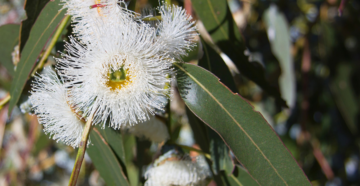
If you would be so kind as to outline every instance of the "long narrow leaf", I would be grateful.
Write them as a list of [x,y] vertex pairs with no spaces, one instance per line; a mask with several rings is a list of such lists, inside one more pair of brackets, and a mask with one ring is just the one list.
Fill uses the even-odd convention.
[[19,64],[17,65],[15,73],[10,92],[11,98],[9,105],[9,115],[13,108],[19,99],[22,92],[24,86],[33,68],[37,61],[38,57],[45,46],[48,40],[60,22],[65,16],[65,10],[59,11],[60,7],[60,0],[50,1],[41,12],[34,25],[32,30],[31,30],[29,38],[26,43],[21,53],[21,58]]
[[92,143],[87,150],[87,152],[96,168],[99,172],[101,176],[105,181],[109,185],[114,185],[129,186],[128,181],[116,156],[106,140],[98,130],[94,129],[90,134],[90,138]]
[[177,63],[175,66],[178,74],[177,79],[180,93],[186,104],[196,115],[218,133],[231,149],[238,160],[242,163],[257,182],[262,185],[310,185],[309,181],[290,153],[283,144],[279,138],[266,121],[259,113],[254,111],[252,106],[240,96],[233,93],[226,87],[220,83],[218,78],[200,67],[194,65]]

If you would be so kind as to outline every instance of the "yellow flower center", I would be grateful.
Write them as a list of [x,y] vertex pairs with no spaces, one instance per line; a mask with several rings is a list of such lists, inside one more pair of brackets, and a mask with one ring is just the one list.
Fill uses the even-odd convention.
[[127,70],[122,67],[120,69],[116,70],[111,69],[108,74],[108,81],[106,82],[106,86],[110,88],[110,90],[115,91],[115,90],[119,90],[125,87],[130,83],[131,83],[130,78],[131,77],[127,74]]

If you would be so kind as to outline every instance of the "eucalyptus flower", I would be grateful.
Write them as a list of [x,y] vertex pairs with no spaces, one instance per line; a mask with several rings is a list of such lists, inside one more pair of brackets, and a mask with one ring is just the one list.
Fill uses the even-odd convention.
[[54,140],[58,142],[60,141],[75,148],[79,145],[85,121],[81,114],[75,110],[69,96],[68,91],[63,83],[63,81],[57,77],[56,73],[52,69],[49,73],[40,75],[35,77],[35,81],[33,83],[31,94],[29,98],[34,112],[38,116],[39,123],[43,125],[45,133],[50,134]]
[[174,150],[170,150],[156,160],[152,168],[148,169],[145,173],[145,180],[146,178],[145,186],[170,186],[174,185],[181,186],[197,186],[206,185],[206,179],[209,175],[208,171],[207,171],[195,161],[192,161],[190,157],[185,155],[178,155]]
[[[118,19],[125,16],[125,17],[134,16],[135,13],[126,9],[126,3],[122,0],[63,0],[63,8],[67,10],[67,14],[71,16],[73,25],[73,33],[82,43],[86,44],[89,42],[93,42],[94,40],[93,38],[97,29],[97,28],[105,26],[103,23],[108,23],[108,25],[116,24],[119,20]],[[101,22],[97,21],[99,19],[103,20]]]
[[[61,76],[68,81],[69,87],[72,87],[71,96],[76,102],[75,108],[82,111],[86,117],[91,113],[95,113],[93,123],[105,125],[108,120],[112,128],[117,129],[126,124],[132,125],[149,120],[149,115],[154,115],[155,110],[163,110],[167,101],[158,97],[169,96],[170,92],[169,85],[174,74],[172,65],[181,55],[186,55],[185,50],[194,46],[192,36],[196,35],[193,25],[188,16],[177,7],[169,8],[164,5],[161,9],[165,22],[159,21],[159,27],[153,27],[146,23],[123,11],[112,15],[112,22],[105,19],[92,19],[93,31],[91,35],[83,36],[88,38],[82,41],[89,41],[86,45],[71,37],[70,42],[66,44],[67,53],[62,56],[58,61],[57,69]],[[184,28],[178,28],[174,22],[180,21]],[[166,15],[174,10],[173,16]],[[117,4],[110,4],[106,6],[120,6]],[[89,29],[84,26],[84,30]]]

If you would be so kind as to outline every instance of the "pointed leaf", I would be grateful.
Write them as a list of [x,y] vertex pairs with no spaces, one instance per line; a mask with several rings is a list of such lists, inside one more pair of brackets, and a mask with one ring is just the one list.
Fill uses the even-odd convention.
[[26,12],[27,18],[21,22],[20,31],[20,38],[19,43],[20,51],[22,51],[29,37],[30,33],[31,30],[35,22],[42,10],[49,1],[50,0],[25,0],[25,3],[24,8]]
[[14,65],[12,61],[12,57],[11,53],[13,52],[15,46],[18,44],[19,40],[19,33],[20,25],[14,24],[8,24],[0,27],[0,44],[1,42],[0,49],[0,57],[1,55],[0,61],[1,65],[3,65],[7,70],[10,75],[14,75]]
[[276,98],[281,105],[286,106],[286,102],[281,98],[279,91],[271,86],[270,86],[265,77],[264,69],[258,64],[253,62],[249,62],[247,56],[243,55],[246,48],[244,40],[237,27],[233,19],[229,7],[228,9],[227,1],[221,0],[192,0],[192,4],[195,11],[197,15],[203,23],[206,29],[211,36],[214,42],[234,63],[237,67],[239,71],[257,84],[265,91],[270,95]]
[[60,22],[65,16],[65,10],[59,11],[61,7],[59,4],[60,0],[50,1],[41,12],[34,25],[31,30],[29,38],[25,45],[24,49],[21,53],[21,57],[16,69],[10,92],[11,98],[9,105],[9,114],[20,97],[24,86],[33,68],[37,61],[38,57],[45,46],[48,40]]
[[340,63],[337,67],[336,75],[333,79],[330,87],[335,99],[336,105],[337,103],[338,108],[346,123],[351,132],[356,133],[358,130],[357,124],[359,108],[358,103],[356,96],[352,87],[349,83],[352,75],[354,71],[354,66],[349,63]]
[[177,77],[179,91],[189,109],[193,112],[210,127],[219,134],[232,151],[238,160],[242,163],[257,182],[262,185],[310,185],[309,181],[290,153],[283,144],[280,139],[260,114],[254,111],[251,105],[240,96],[233,93],[226,87],[220,83],[218,78],[209,72],[197,66],[189,64],[181,64],[174,64],[178,74]]
[[99,131],[95,127],[95,129],[91,131],[90,136],[91,142],[92,144],[88,146],[87,152],[95,166],[98,171],[107,184],[108,185],[116,185],[129,186],[129,184],[121,166],[117,158],[109,144]]

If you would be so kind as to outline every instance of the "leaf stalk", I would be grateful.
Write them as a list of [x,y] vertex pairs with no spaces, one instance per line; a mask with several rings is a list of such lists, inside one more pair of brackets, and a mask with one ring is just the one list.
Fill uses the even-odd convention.
[[0,109],[2,109],[5,104],[8,103],[11,97],[10,94],[8,94],[4,97],[6,98],[1,99],[0,102]]
[[70,19],[70,16],[68,15],[66,16],[65,16],[58,27],[58,28],[55,33],[48,47],[44,53],[40,61],[33,71],[31,75],[32,78],[36,73],[39,70],[43,69],[43,67],[49,56],[52,50],[61,34],[63,30],[67,24]]
[[142,18],[142,21],[157,21],[162,19],[162,17],[160,16],[155,16],[151,17],[148,17]]
[[206,158],[211,159],[211,155],[200,150],[195,148],[183,145],[177,144],[175,144],[183,149],[189,150],[190,151],[194,151],[205,156]]
[[83,130],[81,142],[80,142],[77,154],[76,159],[71,176],[69,182],[69,186],[76,186],[77,181],[80,171],[87,145],[88,139],[91,129],[94,112],[88,119]]

